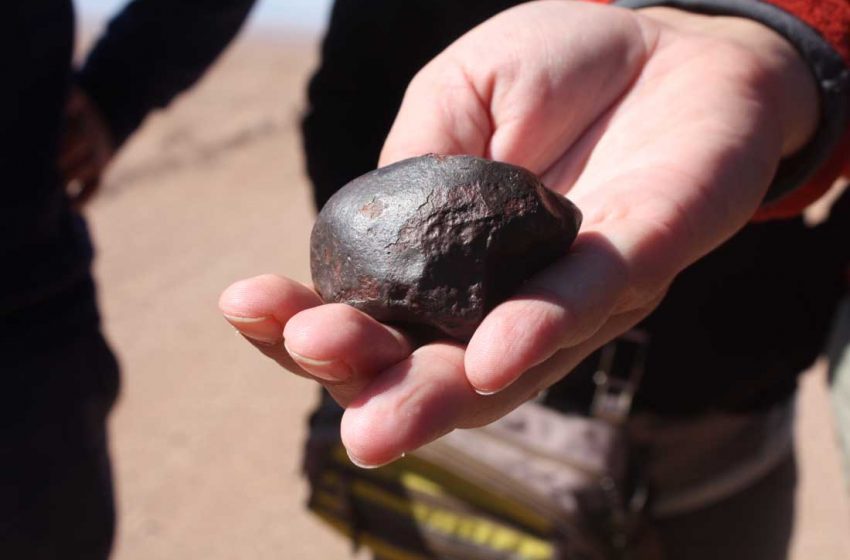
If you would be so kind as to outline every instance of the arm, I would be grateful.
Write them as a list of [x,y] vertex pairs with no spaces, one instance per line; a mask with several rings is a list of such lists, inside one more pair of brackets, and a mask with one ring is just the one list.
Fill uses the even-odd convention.
[[151,110],[164,107],[179,93],[194,84],[235,35],[247,15],[254,0],[135,0],[113,19],[105,34],[96,44],[78,75],[78,82],[72,89],[66,109],[66,128],[63,136],[59,163],[68,195],[76,207],[81,208],[97,190],[101,176],[118,148],[140,124]]
[[99,110],[108,124],[115,146],[121,145],[151,110],[164,107],[178,94],[194,84],[233,38],[248,15],[254,0],[135,0],[127,5],[110,23],[105,34],[95,45],[78,76],[78,83]]

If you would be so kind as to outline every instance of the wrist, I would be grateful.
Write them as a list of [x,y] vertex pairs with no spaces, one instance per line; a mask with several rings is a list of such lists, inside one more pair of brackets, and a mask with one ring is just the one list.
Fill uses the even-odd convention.
[[[850,87],[850,5],[844,0],[824,0],[817,2],[804,2],[797,0],[768,0],[754,1],[726,0],[612,0],[606,0],[620,7],[635,9],[653,6],[665,6],[679,8],[690,13],[744,18],[755,21],[777,32],[795,48],[815,79],[818,92],[818,120],[813,137],[798,150],[799,138],[806,136],[805,126],[799,127],[796,123],[806,123],[806,117],[795,120],[792,113],[781,129],[774,121],[775,137],[782,136],[781,152],[783,156],[757,217],[761,220],[794,217],[827,190],[846,167],[850,144],[850,107],[848,95]],[[780,107],[776,112],[788,113],[787,106],[793,97],[782,91],[784,97],[769,105]],[[810,107],[807,102],[797,108]]]
[[760,97],[757,101],[768,104],[776,120],[781,137],[781,153],[783,157],[795,153],[811,140],[817,129],[820,111],[817,82],[806,62],[794,46],[782,36],[769,27],[757,21],[742,17],[706,15],[668,7],[650,7],[637,10],[641,15],[677,32],[703,35],[748,53],[747,64],[742,66],[756,84],[755,90]]

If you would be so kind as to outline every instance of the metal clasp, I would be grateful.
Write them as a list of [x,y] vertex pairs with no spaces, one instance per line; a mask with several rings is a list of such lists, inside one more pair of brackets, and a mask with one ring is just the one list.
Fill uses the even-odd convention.
[[[644,330],[631,329],[602,348],[598,368],[593,377],[596,387],[591,407],[591,415],[614,424],[621,424],[629,414],[632,406],[633,398],[643,376],[648,345],[650,336]],[[628,348],[630,355],[623,351]]]

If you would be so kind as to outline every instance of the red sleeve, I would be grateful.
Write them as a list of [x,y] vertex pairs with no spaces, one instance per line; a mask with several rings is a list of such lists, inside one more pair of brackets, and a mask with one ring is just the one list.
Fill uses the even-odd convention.
[[[794,15],[814,29],[841,55],[846,65],[850,68],[850,0],[770,0],[770,3]],[[830,159],[823,165],[809,182],[775,203],[766,205],[759,210],[754,218],[760,221],[797,215],[826,192],[841,175],[850,176],[850,129],[848,129]]]
[[[815,30],[844,60],[846,65],[850,70],[850,0],[770,0],[764,2],[773,5],[791,14]],[[806,184],[778,200],[764,205],[755,215],[754,220],[759,221],[796,216],[826,192],[841,175],[850,176],[850,127],[829,158]],[[610,4],[614,0],[587,0],[595,3]]]
[[769,0],[768,2],[794,15],[818,31],[843,58],[850,66],[850,0]]

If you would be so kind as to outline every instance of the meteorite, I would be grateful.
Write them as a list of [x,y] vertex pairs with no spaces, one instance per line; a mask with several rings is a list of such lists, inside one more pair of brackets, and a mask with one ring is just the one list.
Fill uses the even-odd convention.
[[414,330],[467,341],[488,312],[516,291],[526,279],[566,253],[578,233],[582,214],[568,199],[547,189],[534,174],[520,167],[469,156],[442,156],[431,154],[405,160],[370,172],[348,183],[330,199],[318,216],[311,235],[311,270],[315,288],[325,301],[348,303],[381,321],[414,328]]

